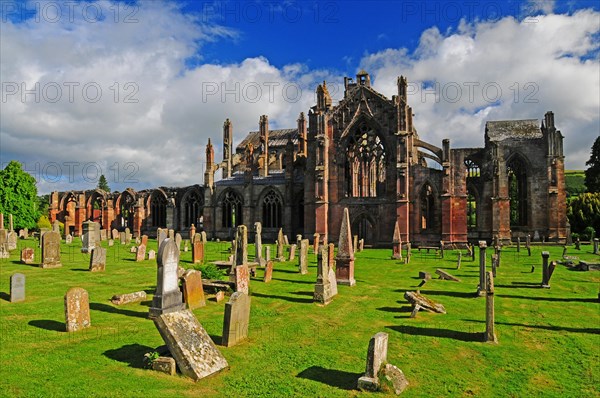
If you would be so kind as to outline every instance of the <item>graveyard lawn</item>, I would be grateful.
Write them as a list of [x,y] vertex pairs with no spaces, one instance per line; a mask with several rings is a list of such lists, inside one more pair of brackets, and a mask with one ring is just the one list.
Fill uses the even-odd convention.
[[[319,306],[312,301],[317,272],[316,255],[309,249],[308,275],[299,274],[297,261],[274,263],[272,281],[264,284],[262,268],[250,281],[251,311],[248,339],[229,349],[219,345],[223,328],[223,312],[227,299],[218,303],[207,293],[207,305],[193,311],[229,363],[230,369],[196,383],[182,375],[171,376],[143,368],[143,356],[164,344],[152,321],[146,318],[156,283],[156,260],[136,261],[129,245],[100,243],[107,251],[105,272],[89,272],[89,254],[80,253],[81,241],[76,237],[71,245],[61,244],[61,268],[46,269],[20,262],[21,248],[34,247],[36,265],[41,257],[35,239],[19,240],[17,249],[0,262],[0,395],[15,397],[51,396],[70,397],[78,396],[139,397],[204,396],[252,397],[267,396],[384,396],[356,391],[357,379],[364,374],[369,339],[377,332],[389,333],[388,361],[402,370],[410,383],[403,397],[475,396],[486,397],[542,396],[547,397],[600,397],[600,316],[598,298],[600,271],[580,272],[558,264],[548,289],[539,288],[542,277],[542,251],[550,251],[550,260],[560,260],[562,246],[532,246],[532,257],[514,247],[504,247],[495,282],[495,331],[499,344],[482,343],[485,326],[485,297],[475,298],[479,276],[479,259],[472,260],[463,252],[461,267],[456,270],[457,252],[446,250],[444,259],[414,249],[409,266],[391,258],[391,249],[366,249],[355,256],[355,286],[338,286],[339,293],[328,306]],[[91,327],[72,333],[65,332],[64,295],[72,287],[84,288],[89,294]],[[420,289],[422,294],[444,305],[447,315],[420,311],[414,320],[403,292],[417,289],[420,270],[434,275]],[[10,275],[18,272],[26,275],[25,302],[9,303]],[[229,243],[208,242],[205,248],[206,261],[227,260]],[[110,303],[112,295],[146,291],[148,300],[119,306]],[[590,262],[600,262],[587,244],[579,252],[570,246],[568,254]],[[462,282],[436,279],[435,269],[448,271]],[[181,253],[180,266],[193,268],[191,251]],[[157,240],[149,240],[147,249],[157,251]],[[493,250],[487,249],[489,271]]]

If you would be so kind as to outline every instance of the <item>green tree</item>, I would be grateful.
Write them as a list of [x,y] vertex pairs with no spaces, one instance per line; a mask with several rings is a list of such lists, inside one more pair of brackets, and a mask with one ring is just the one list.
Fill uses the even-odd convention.
[[589,239],[589,227],[593,228],[596,232],[596,236],[600,230],[600,193],[584,193],[570,200],[567,213],[571,228],[573,232],[586,235],[584,239]]
[[111,193],[110,188],[106,179],[104,175],[102,174],[99,179],[97,188],[103,190],[108,193]]
[[591,155],[590,159],[586,162],[586,166],[589,166],[589,168],[585,170],[585,184],[589,192],[593,193],[600,192],[600,136],[598,136],[595,141],[592,147]]
[[14,225],[14,229],[27,228],[34,228],[40,215],[38,207],[37,191],[36,182],[33,176],[24,171],[21,164],[16,161],[10,161],[8,165],[0,172],[0,212],[13,215]]

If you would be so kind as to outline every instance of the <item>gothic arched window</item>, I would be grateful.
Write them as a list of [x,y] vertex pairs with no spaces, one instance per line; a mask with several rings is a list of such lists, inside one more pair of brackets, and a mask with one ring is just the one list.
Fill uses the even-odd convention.
[[435,227],[435,202],[433,190],[430,184],[426,184],[422,187],[420,198],[421,220],[421,231],[432,231]]
[[352,197],[376,197],[385,193],[386,164],[385,149],[382,141],[376,132],[363,123],[349,139],[346,154],[346,168],[345,172],[346,182],[346,195]]
[[133,227],[134,211],[135,199],[128,191],[124,191],[121,196],[119,208],[121,219],[121,227],[125,228],[128,227]]
[[271,189],[264,197],[262,203],[262,225],[266,228],[282,228],[282,205],[280,197]]
[[199,224],[199,218],[201,217],[203,201],[201,199],[197,191],[193,191],[187,195],[183,204],[184,218],[184,225],[187,227],[191,226],[191,224],[198,226]]
[[528,221],[527,218],[527,209],[528,205],[527,194],[527,174],[525,164],[521,158],[515,155],[507,164],[507,170],[510,205],[510,226],[526,226]]
[[476,180],[480,177],[480,168],[476,163],[469,159],[465,160],[465,165],[467,169],[466,175],[467,197],[467,230],[473,230],[477,228],[477,202],[478,196],[476,191],[473,185]]
[[242,198],[235,192],[230,190],[225,193],[222,204],[222,226],[225,228],[229,228],[236,227],[243,224],[242,213]]
[[166,221],[166,213],[167,201],[164,195],[160,191],[156,191],[152,194],[150,206],[152,225],[153,227],[162,228],[166,228],[167,224]]

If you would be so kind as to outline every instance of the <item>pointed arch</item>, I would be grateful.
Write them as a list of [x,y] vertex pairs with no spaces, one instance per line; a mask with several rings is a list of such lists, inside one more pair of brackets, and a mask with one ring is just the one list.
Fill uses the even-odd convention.
[[351,223],[351,229],[360,239],[364,239],[364,242],[370,244],[374,242],[375,240],[374,228],[375,222],[372,216],[369,213],[363,212],[358,214]]
[[260,197],[260,203],[259,201],[262,216],[261,221],[264,228],[283,228],[283,200],[281,195],[274,187],[266,187]]
[[233,228],[243,224],[243,197],[239,193],[232,189],[228,189],[223,192],[219,201],[222,207],[222,228]]
[[152,191],[152,192],[149,198],[149,203],[151,227],[158,228],[167,228],[167,207],[168,199],[166,194],[163,190],[159,188]]
[[524,227],[528,225],[528,175],[527,171],[529,167],[528,163],[525,158],[519,153],[515,153],[507,159],[506,166],[506,173],[508,181],[508,194],[510,202],[510,223],[511,227]]
[[203,208],[204,204],[204,200],[203,196],[200,191],[197,187],[193,187],[186,191],[181,200],[181,206],[183,227],[187,228],[194,224],[195,226],[199,226],[201,221]]
[[436,232],[439,228],[436,217],[436,209],[438,205],[437,196],[432,184],[428,181],[423,183],[423,184],[419,193],[419,206],[420,222],[419,224],[421,232],[429,233]]
[[122,229],[129,228],[133,228],[134,224],[134,217],[136,200],[137,194],[131,189],[127,189],[120,194],[117,199],[116,204],[116,209],[118,212],[116,220],[118,226]]

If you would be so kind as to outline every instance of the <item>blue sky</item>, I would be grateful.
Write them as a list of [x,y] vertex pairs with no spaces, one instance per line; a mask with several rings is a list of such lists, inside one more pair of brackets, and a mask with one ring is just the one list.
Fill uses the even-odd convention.
[[295,127],[298,115],[313,106],[315,86],[325,79],[335,101],[342,97],[343,78],[365,68],[371,75],[374,88],[390,98],[395,92],[396,76],[407,75],[411,89],[409,97],[420,138],[439,146],[443,138],[450,138],[452,147],[482,146],[486,120],[542,118],[546,110],[554,111],[558,128],[564,133],[567,169],[582,169],[600,129],[600,5],[594,1],[322,1],[175,2],[102,0],[67,2],[48,0],[0,1],[0,74],[3,86],[0,113],[0,164],[19,159],[37,179],[39,192],[94,188],[100,173],[106,175],[113,190],[202,184],[205,162],[205,145],[211,137],[218,162],[221,158],[221,128],[226,117],[233,121],[235,145],[250,131],[257,129],[260,115],[268,114],[271,128]]

